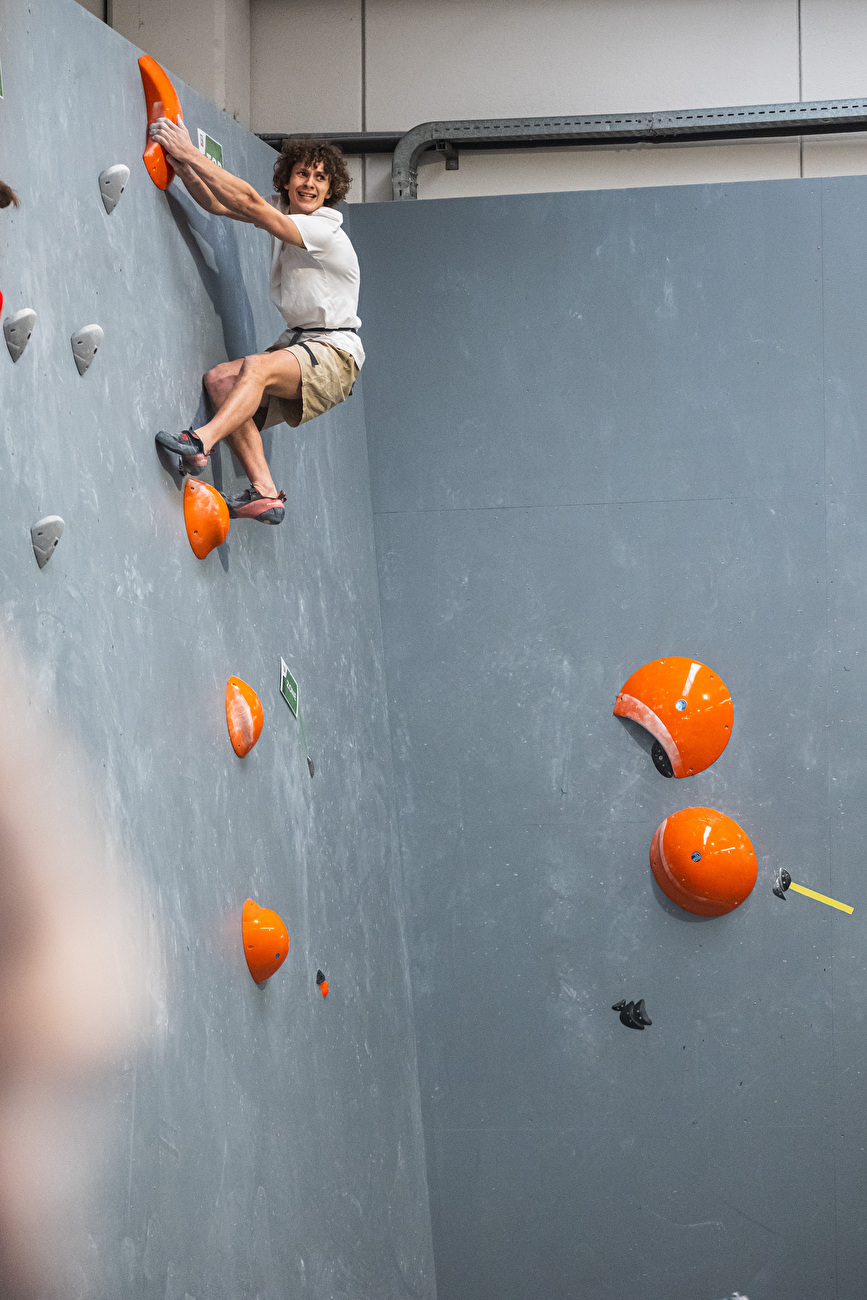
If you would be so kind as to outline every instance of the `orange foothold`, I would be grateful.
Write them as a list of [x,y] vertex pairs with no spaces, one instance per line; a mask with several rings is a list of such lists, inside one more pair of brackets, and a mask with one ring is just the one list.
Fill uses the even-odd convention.
[[754,887],[757,876],[757,860],[753,845],[744,831],[734,820],[716,810],[705,807],[692,807],[680,811],[667,818],[658,828],[651,843],[650,862],[655,879],[661,890],[681,908],[696,915],[719,916],[734,910],[746,899]]
[[256,692],[242,680],[232,676],[228,681],[226,691],[226,712],[228,729],[232,745],[236,754],[243,758],[249,753],[258,741],[263,727],[264,715],[262,704]]
[[[149,56],[141,56],[138,61],[141,74],[146,105],[148,127],[162,117],[167,117],[174,123],[182,113],[178,97],[170,80],[159,64]],[[143,158],[145,166],[154,184],[161,190],[166,190],[174,176],[174,172],[161,145],[148,136]]]
[[197,558],[203,559],[216,547],[224,542],[229,532],[230,518],[226,502],[213,487],[196,479],[188,478],[184,489],[184,515],[187,534],[192,549]]
[[318,970],[317,972],[316,981],[321,991],[323,998],[327,997],[329,988],[327,980],[326,980],[322,971]]
[[260,907],[254,900],[248,898],[244,905],[242,916],[242,937],[245,957],[251,976],[258,985],[268,980],[285,961],[289,948],[289,937],[285,924],[275,911]]
[[615,716],[626,717],[644,727],[655,740],[653,760],[663,775],[681,778],[700,772],[711,765],[723,752],[732,734],[734,710],[730,693],[722,680],[705,665],[687,657],[675,656],[654,661],[637,670],[626,682],[618,695],[614,710]]

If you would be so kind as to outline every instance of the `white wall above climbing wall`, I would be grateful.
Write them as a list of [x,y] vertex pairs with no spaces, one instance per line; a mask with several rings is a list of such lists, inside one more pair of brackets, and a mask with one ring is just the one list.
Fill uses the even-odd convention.
[[[532,0],[300,0],[191,0],[173,10],[169,0],[113,0],[113,26],[244,122],[259,132],[403,131],[430,119],[628,111],[819,99],[867,94],[867,5],[861,0]],[[429,157],[420,169],[420,198],[778,178],[867,171],[867,138],[835,138],[660,148],[541,150],[462,154],[458,171],[446,172],[442,158]],[[390,200],[390,155],[373,155],[355,165],[354,201]],[[100,10],[104,0],[87,0]]]

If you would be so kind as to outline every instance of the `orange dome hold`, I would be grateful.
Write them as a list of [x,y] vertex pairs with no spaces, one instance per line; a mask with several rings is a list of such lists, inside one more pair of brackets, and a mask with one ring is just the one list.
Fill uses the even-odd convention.
[[251,976],[258,985],[264,983],[278,970],[288,956],[289,940],[287,928],[277,913],[270,909],[260,907],[254,900],[248,898],[244,905],[242,916],[242,934],[244,953]]
[[667,818],[658,828],[651,843],[650,862],[656,882],[669,899],[688,912],[703,916],[719,916],[734,910],[746,899],[754,887],[757,876],[757,860],[753,845],[744,831],[734,820],[716,810],[705,807],[692,807],[680,811]]
[[228,681],[226,689],[226,711],[228,731],[233,748],[238,756],[243,758],[252,750],[259,738],[263,727],[264,715],[262,704],[256,692],[242,680],[232,676]]
[[705,665],[688,657],[675,656],[654,661],[637,670],[626,682],[618,695],[614,710],[614,715],[628,718],[645,728],[654,738],[663,753],[658,755],[654,745],[654,762],[664,775],[680,778],[695,774],[710,766],[722,753],[731,737],[734,719],[734,709],[730,693],[722,680]]
[[184,489],[184,515],[186,530],[191,547],[197,558],[203,559],[216,547],[222,544],[228,535],[230,524],[230,518],[226,502],[213,487],[196,479],[188,478]]

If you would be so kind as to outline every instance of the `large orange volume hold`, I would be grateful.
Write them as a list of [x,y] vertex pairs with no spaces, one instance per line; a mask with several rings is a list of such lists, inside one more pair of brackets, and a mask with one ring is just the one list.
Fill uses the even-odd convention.
[[627,680],[618,695],[614,710],[614,715],[628,718],[642,726],[652,735],[667,757],[671,770],[663,773],[680,778],[700,772],[711,765],[723,752],[732,733],[734,709],[730,693],[722,680],[704,664],[687,657],[674,656],[653,661],[639,669]]
[[188,478],[184,489],[184,515],[186,530],[191,547],[197,558],[203,559],[216,547],[222,544],[228,535],[230,524],[230,517],[225,500],[213,487],[198,480]]
[[264,983],[278,970],[288,956],[289,940],[287,928],[277,913],[270,909],[261,907],[252,899],[248,898],[244,905],[242,915],[242,937],[245,957],[251,976],[258,985]]
[[658,828],[651,843],[650,862],[657,884],[670,899],[686,911],[700,916],[719,916],[734,910],[746,899],[754,887],[757,876],[757,858],[752,844],[745,832],[735,821],[719,811],[705,807],[692,807],[680,811],[667,818]]
[[228,729],[232,745],[238,757],[245,757],[257,743],[263,727],[264,716],[262,704],[256,692],[242,680],[232,676],[228,681],[226,691],[226,712]]
[[[178,97],[171,82],[165,72],[152,57],[144,55],[138,61],[142,79],[147,111],[148,127],[162,117],[167,117],[174,123],[182,113]],[[154,184],[161,190],[167,189],[175,174],[162,146],[148,136],[143,158],[145,166]]]

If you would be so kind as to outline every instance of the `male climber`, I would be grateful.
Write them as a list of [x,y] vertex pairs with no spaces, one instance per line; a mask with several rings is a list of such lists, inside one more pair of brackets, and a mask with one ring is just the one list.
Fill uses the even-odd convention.
[[226,498],[230,516],[278,525],[284,518],[285,493],[276,489],[264,453],[261,430],[284,421],[295,428],[348,398],[365,357],[358,332],[359,269],[356,254],[342,227],[343,216],[335,208],[348,192],[351,181],[341,151],[330,143],[300,139],[285,141],[274,169],[274,195],[264,199],[246,182],[214,164],[194,146],[183,123],[161,118],[149,128],[193,199],[206,211],[263,228],[271,234],[271,297],[289,327],[266,352],[219,364],[203,377],[216,412],[211,420],[198,428],[156,435],[157,443],[180,456],[186,473],[202,473],[214,444],[225,438],[252,485],[238,496]]

